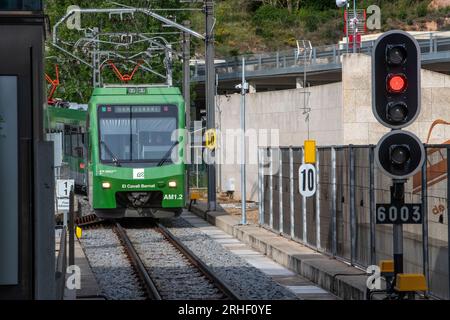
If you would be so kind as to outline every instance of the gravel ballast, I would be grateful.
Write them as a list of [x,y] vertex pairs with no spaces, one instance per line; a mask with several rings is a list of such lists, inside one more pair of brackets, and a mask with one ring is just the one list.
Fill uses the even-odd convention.
[[164,221],[164,225],[190,249],[195,254],[205,263],[238,294],[240,295],[242,299],[261,300],[297,299],[296,295],[292,292],[275,282],[268,276],[258,269],[252,266],[243,259],[229,251],[220,244],[179,216],[178,218]]
[[102,292],[108,299],[117,300],[140,300],[145,298],[144,293],[140,287],[139,282],[118,238],[111,228],[99,229],[83,230],[83,236],[80,240],[93,272]]
[[188,299],[192,300],[215,299],[223,299],[223,296],[213,284],[202,275],[200,271],[190,264],[188,260],[160,233],[152,229],[126,229],[127,234],[145,266],[163,299]]

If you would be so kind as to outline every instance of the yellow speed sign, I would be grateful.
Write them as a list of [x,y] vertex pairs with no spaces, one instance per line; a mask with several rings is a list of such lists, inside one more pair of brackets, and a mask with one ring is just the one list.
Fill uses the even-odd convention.
[[216,129],[207,129],[205,133],[205,142],[206,148],[210,149],[211,150],[215,149],[217,144]]

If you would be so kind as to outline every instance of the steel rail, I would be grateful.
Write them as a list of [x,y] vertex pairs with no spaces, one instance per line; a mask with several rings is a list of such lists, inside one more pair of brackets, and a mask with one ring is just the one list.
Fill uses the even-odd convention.
[[119,237],[126,251],[126,253],[129,257],[139,277],[143,283],[147,294],[150,299],[155,300],[162,300],[161,296],[155,285],[153,281],[149,275],[144,265],[136,251],[132,243],[128,237],[123,227],[117,222],[114,229]]
[[242,298],[232,289],[219,277],[202,261],[188,248],[175,236],[165,227],[159,223],[157,223],[157,230],[189,260],[192,264],[202,272],[204,276],[210,280],[222,293],[232,300],[241,300]]

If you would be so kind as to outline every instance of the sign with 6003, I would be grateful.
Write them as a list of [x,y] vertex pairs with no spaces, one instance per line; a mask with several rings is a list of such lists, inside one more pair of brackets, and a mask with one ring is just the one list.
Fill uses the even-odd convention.
[[422,206],[419,202],[415,204],[376,204],[376,224],[421,224],[423,219],[422,218]]

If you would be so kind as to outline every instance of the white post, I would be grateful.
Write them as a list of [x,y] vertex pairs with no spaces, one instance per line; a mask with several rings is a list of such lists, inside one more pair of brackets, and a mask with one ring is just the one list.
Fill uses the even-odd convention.
[[[306,207],[307,203],[306,201],[306,197],[302,195],[302,210],[303,228],[303,241],[306,245],[307,241],[307,212]],[[305,150],[302,146],[302,164],[306,163],[305,162],[305,157],[304,152]]]
[[316,171],[317,177],[316,184],[317,182],[316,196],[315,201],[316,199],[316,247],[319,251],[321,248],[321,241],[320,234],[321,230],[320,221],[320,171],[319,164],[320,166],[319,157],[319,151],[316,147]]
[[241,106],[240,110],[241,132],[241,197],[242,213],[242,217],[241,224],[247,224],[246,209],[246,166],[245,168],[246,160],[246,154],[245,131],[245,98],[246,92],[245,69],[245,59],[243,56],[242,61],[242,71],[241,94]]
[[294,232],[294,182],[293,161],[293,151],[292,147],[289,147],[289,151],[290,175],[290,233],[292,239],[295,235]]
[[353,29],[353,53],[356,53],[356,21],[357,17],[356,10],[356,0],[353,0],[353,7],[354,15],[354,19],[353,24],[354,22]]

